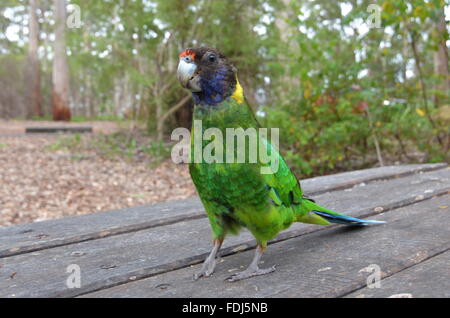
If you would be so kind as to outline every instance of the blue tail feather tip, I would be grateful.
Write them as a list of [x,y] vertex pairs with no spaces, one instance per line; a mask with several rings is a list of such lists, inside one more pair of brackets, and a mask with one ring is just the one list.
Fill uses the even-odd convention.
[[371,224],[385,224],[386,222],[384,221],[366,220],[348,216],[336,215],[331,214],[326,212],[313,210],[315,211],[311,211],[318,215],[323,217],[328,221],[332,223],[357,226],[363,226]]

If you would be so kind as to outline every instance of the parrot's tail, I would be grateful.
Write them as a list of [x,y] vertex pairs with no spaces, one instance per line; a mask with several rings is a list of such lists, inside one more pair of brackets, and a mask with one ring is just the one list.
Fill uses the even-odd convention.
[[387,222],[382,221],[366,220],[348,216],[333,211],[322,207],[312,201],[308,199],[304,199],[301,203],[303,210],[308,213],[302,216],[298,219],[300,222],[307,223],[326,225],[331,223],[335,223],[347,225],[359,226],[363,226],[371,224],[382,224]]

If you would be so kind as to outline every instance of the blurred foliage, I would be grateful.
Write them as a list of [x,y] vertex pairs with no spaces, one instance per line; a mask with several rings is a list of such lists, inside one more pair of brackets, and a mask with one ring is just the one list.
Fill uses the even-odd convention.
[[[175,75],[179,52],[187,47],[205,45],[219,48],[236,65],[247,97],[264,125],[280,128],[282,151],[299,175],[323,174],[335,171],[367,167],[382,163],[448,161],[450,148],[449,113],[449,78],[435,68],[438,49],[444,43],[448,63],[448,21],[444,32],[438,28],[445,7],[450,7],[448,0],[360,0],[332,1],[326,0],[304,1],[270,0],[132,0],[72,0],[81,10],[82,28],[67,29],[67,48],[71,71],[71,82],[75,119],[102,118],[126,118],[145,122],[150,134],[167,137],[173,128],[182,125],[183,112],[190,112],[189,103],[179,104],[187,94],[176,82]],[[26,52],[26,18],[27,0],[3,0],[0,6],[0,34],[18,25],[21,42],[0,35],[0,82],[7,82],[8,74],[18,74],[17,70],[11,72],[11,60],[22,61]],[[51,0],[41,0],[40,5],[42,87],[47,106],[50,99],[52,36],[53,24]],[[111,152],[120,151],[131,154],[139,147],[130,140],[115,136],[109,141],[105,135],[103,142]],[[160,140],[141,150],[157,157],[166,155],[164,141]],[[379,7],[380,25],[375,27],[371,24]]]
[[[300,172],[307,175],[371,166],[380,161],[376,154],[374,142],[379,142],[380,156],[387,162],[448,161],[450,141],[448,122],[431,119],[441,110],[441,119],[448,111],[449,91],[433,91],[437,82],[447,80],[437,78],[432,68],[438,38],[444,36],[435,32],[438,16],[443,13],[444,1],[400,1],[386,0],[378,2],[381,9],[381,28],[368,28],[367,22],[371,13],[366,9],[374,1],[315,1],[302,4],[291,2],[289,12],[300,18],[288,20],[290,26],[295,32],[286,55],[286,48],[281,48],[278,55],[288,56],[289,67],[283,69],[285,75],[272,82],[272,90],[278,91],[283,98],[276,98],[266,108],[267,125],[281,128],[281,139],[288,158]],[[417,62],[422,64],[423,82],[417,70]],[[421,56],[414,56],[412,46],[412,36],[417,50]],[[433,101],[433,96],[440,93],[439,102]],[[443,39],[448,42],[448,33]],[[424,89],[427,93],[424,101]]]

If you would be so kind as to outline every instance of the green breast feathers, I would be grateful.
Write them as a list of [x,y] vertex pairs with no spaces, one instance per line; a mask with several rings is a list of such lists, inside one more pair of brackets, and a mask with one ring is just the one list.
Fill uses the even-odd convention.
[[231,98],[213,107],[207,107],[197,106],[194,113],[194,122],[191,139],[191,145],[190,172],[195,185],[211,219],[217,218],[221,229],[213,236],[220,236],[227,232],[234,232],[241,226],[248,228],[256,237],[265,240],[273,238],[279,231],[289,226],[295,219],[295,205],[300,204],[302,196],[301,189],[296,178],[287,166],[283,159],[269,141],[268,129],[260,128],[253,114],[246,103],[239,103],[235,98]]

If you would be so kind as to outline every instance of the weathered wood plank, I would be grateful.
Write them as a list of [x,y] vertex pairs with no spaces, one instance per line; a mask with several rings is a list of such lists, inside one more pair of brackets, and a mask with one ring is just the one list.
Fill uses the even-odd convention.
[[423,298],[450,298],[450,250],[441,254],[431,258],[417,265],[411,267],[403,271],[385,279],[380,282],[380,288],[364,288],[348,295],[346,297],[351,298],[355,297],[360,298],[377,298],[394,297],[398,298],[402,297]]
[[[312,233],[272,245],[268,249],[262,266],[268,267],[278,265],[276,273],[233,283],[224,282],[225,278],[251,261],[253,250],[223,258],[217,269],[216,275],[193,283],[191,276],[194,271],[199,270],[200,265],[186,268],[89,294],[83,297],[222,297],[226,298],[239,297],[338,297],[366,285],[368,274],[366,270],[369,265],[376,264],[381,268],[382,277],[391,275],[446,251],[450,251],[450,227],[448,227],[448,212],[438,206],[450,204],[450,196],[446,196],[426,201],[377,216],[374,219],[385,220],[387,224],[368,227],[363,229],[357,228],[340,227]],[[436,290],[435,295],[442,296],[448,294],[448,290]]]
[[301,184],[306,194],[316,195],[331,191],[347,189],[359,184],[372,182],[380,180],[398,178],[417,173],[430,171],[447,168],[447,163],[439,163],[437,164],[391,166],[374,168],[341,173],[330,176],[322,176],[303,180]]
[[60,126],[52,127],[54,126],[50,126],[46,127],[26,127],[25,131],[27,135],[28,134],[40,134],[45,133],[43,134],[56,133],[91,133],[93,132],[93,128],[88,126]]
[[[13,279],[0,279],[0,297],[20,296],[24,297],[65,296],[74,296],[94,290],[161,273],[201,262],[210,250],[210,231],[207,219],[203,218],[153,228],[149,230],[128,233],[104,238],[1,259],[3,277],[15,274]],[[344,211],[350,215],[363,217],[371,214],[378,213],[426,199],[449,191],[450,170],[440,170],[387,181],[379,181],[350,189],[322,194],[316,198],[319,203],[339,211]],[[234,253],[238,250],[245,250],[255,245],[250,233],[245,232],[237,237],[231,237],[225,241],[224,255]],[[72,290],[66,289],[65,282],[67,276],[66,267],[71,264],[77,264],[81,267],[83,278],[82,289]],[[311,225],[297,224],[279,236],[278,241],[326,228]]]
[[136,207],[120,210],[101,212],[79,217],[69,217],[55,220],[9,227],[0,228],[0,258],[44,249],[89,240],[165,225],[185,220],[204,217],[201,204],[197,197],[189,199],[174,201],[147,206]]
[[[73,217],[4,228],[0,228],[0,258],[64,245],[79,242],[165,225],[186,220],[205,217],[203,208],[197,197],[185,200],[175,201],[149,206],[144,206],[121,210],[102,212],[79,217]],[[349,188],[355,185],[393,178],[404,177],[412,174],[446,169],[447,164],[426,164],[422,165],[411,165],[376,168],[308,179],[302,181],[302,186],[307,194],[314,195],[335,190]]]

